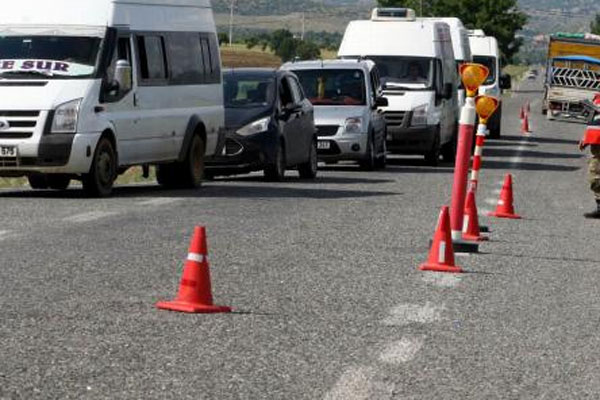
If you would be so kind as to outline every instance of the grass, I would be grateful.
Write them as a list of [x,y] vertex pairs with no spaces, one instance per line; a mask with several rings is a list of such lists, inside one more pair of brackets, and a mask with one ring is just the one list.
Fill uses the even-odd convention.
[[523,65],[509,65],[504,68],[503,72],[509,74],[514,82],[517,82],[521,80],[525,74],[530,68],[529,66]]

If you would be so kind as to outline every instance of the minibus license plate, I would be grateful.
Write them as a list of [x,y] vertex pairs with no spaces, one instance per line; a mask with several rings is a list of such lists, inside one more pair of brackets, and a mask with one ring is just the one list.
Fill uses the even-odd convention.
[[0,146],[0,157],[15,158],[17,157],[17,147],[15,146]]
[[329,141],[319,141],[318,144],[318,149],[321,150],[329,150],[331,147],[331,145]]

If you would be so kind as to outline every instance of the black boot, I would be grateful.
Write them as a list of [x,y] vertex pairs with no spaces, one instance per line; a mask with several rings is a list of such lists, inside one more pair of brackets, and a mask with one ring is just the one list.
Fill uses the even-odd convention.
[[597,209],[593,212],[588,213],[584,214],[585,218],[592,219],[600,219],[600,200],[598,200],[596,201],[597,205]]

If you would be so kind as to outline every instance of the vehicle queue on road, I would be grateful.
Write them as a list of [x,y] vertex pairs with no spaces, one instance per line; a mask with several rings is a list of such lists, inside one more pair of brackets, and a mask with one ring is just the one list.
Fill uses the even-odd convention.
[[[465,27],[455,18],[417,18],[414,10],[402,8],[374,8],[371,19],[349,23],[336,60],[291,62],[278,69],[238,69],[222,71],[214,20],[210,0],[141,0],[135,3],[119,0],[83,0],[73,4],[68,0],[59,0],[65,7],[45,5],[32,10],[24,4],[11,3],[0,18],[0,93],[0,177],[26,176],[33,189],[65,190],[73,179],[82,181],[84,191],[91,196],[110,196],[116,177],[134,166],[142,166],[147,175],[150,166],[155,166],[158,184],[170,188],[198,188],[204,178],[263,170],[267,180],[280,181],[288,168],[297,169],[301,178],[315,179],[319,162],[355,161],[365,170],[385,168],[387,153],[422,154],[429,165],[455,158],[462,87],[455,65],[473,60]],[[497,50],[489,63],[496,81],[500,75]]]

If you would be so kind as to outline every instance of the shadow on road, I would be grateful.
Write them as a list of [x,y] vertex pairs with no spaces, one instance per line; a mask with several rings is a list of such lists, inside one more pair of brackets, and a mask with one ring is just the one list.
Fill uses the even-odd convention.
[[515,254],[495,252],[481,252],[478,254],[485,255],[503,256],[505,257],[527,259],[534,259],[552,261],[577,262],[582,262],[600,264],[600,259],[590,259],[574,258],[560,257],[542,256],[538,256],[522,254]]
[[511,163],[510,161],[506,161],[484,160],[482,168],[487,169],[515,170],[532,171],[549,171],[568,172],[577,171],[581,169],[581,167],[569,166],[558,164],[551,164],[533,163],[525,162]]
[[[360,177],[345,177],[320,175],[314,181],[295,179],[291,178],[285,181],[286,184],[292,183],[305,184],[356,184],[378,184],[393,183],[395,180],[383,179],[371,179]],[[216,182],[260,182],[267,183],[261,175],[253,175],[249,176],[228,176],[218,177],[213,180]],[[319,168],[319,171],[348,171],[357,172],[358,170],[349,166],[342,166],[334,168],[329,167]]]
[[484,149],[484,157],[512,157],[518,155],[522,157],[529,158],[556,159],[579,159],[585,156],[579,152],[579,154],[569,153],[558,153],[526,150],[517,152],[517,150],[503,149]]
[[[265,186],[221,185],[209,184],[198,190],[170,190],[164,189],[157,185],[120,186],[115,188],[112,198],[106,199],[104,201],[121,198],[247,198],[288,198],[321,199],[364,198],[370,197],[391,196],[398,196],[403,194],[398,192],[351,190],[337,190],[325,189],[317,186],[313,188],[294,188],[269,184],[265,183]],[[82,190],[75,189],[64,191],[42,191],[26,190],[0,193],[0,198],[38,198],[61,199],[85,199],[86,197]],[[90,198],[90,202],[99,200]]]
[[[525,139],[527,139],[527,143],[555,144],[567,144],[576,146],[579,142],[579,140],[575,140],[554,138],[530,136]],[[490,143],[497,143],[497,141],[514,142],[522,142],[525,138],[524,136],[513,136],[507,135],[509,136],[503,136],[495,141],[491,141]],[[487,147],[487,141],[486,144]]]

